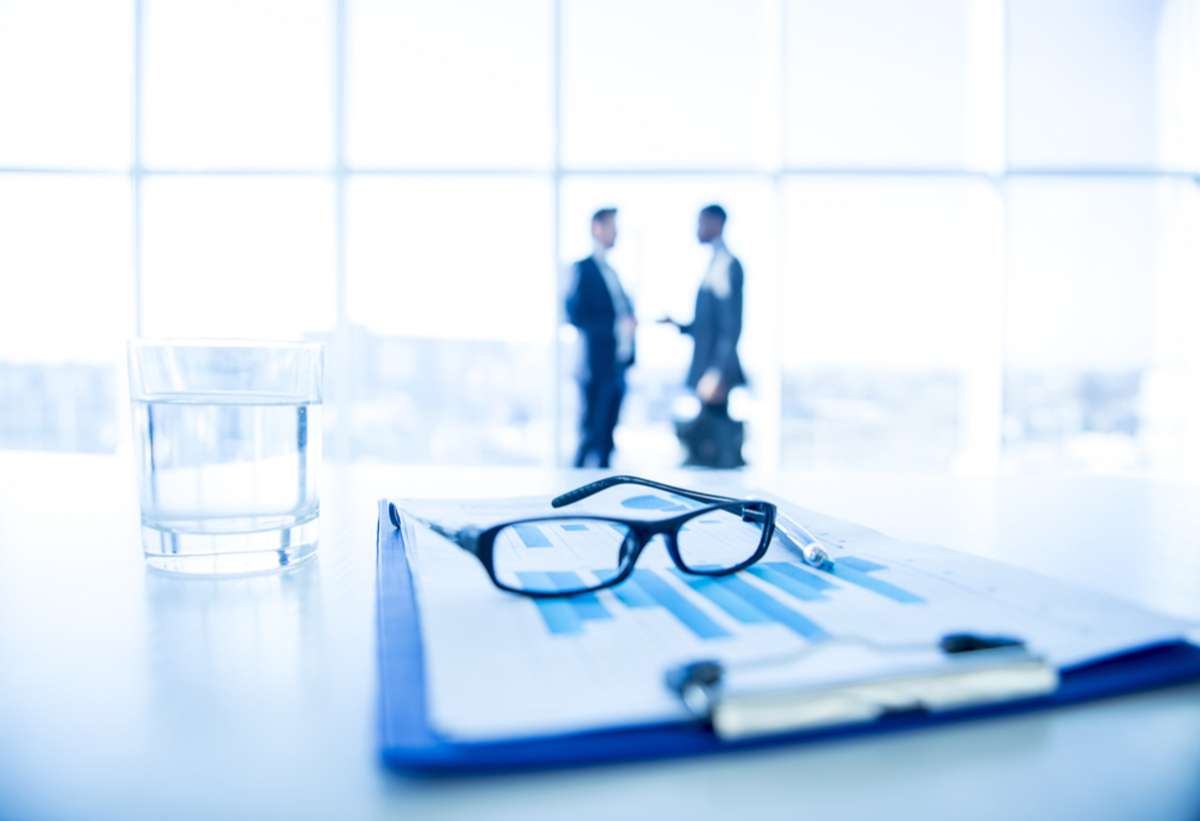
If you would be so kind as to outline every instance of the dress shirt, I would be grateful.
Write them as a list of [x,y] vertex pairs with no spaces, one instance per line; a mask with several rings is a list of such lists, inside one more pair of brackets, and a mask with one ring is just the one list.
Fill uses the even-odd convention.
[[617,344],[616,356],[617,362],[627,362],[631,357],[633,349],[633,333],[624,319],[632,316],[631,304],[619,281],[618,275],[608,262],[604,249],[597,248],[593,255],[611,297],[616,315],[615,332]]

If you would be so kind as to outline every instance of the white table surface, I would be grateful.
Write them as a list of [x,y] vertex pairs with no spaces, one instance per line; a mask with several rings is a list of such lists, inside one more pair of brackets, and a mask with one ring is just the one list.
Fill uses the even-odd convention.
[[[377,818],[968,818],[1200,819],[1200,685],[1189,685],[1053,711],[903,733],[716,757],[477,778],[415,778],[379,768],[375,738],[374,505],[380,495],[477,495],[552,492],[580,482],[585,474],[531,470],[325,465],[319,558],[286,573],[239,580],[180,579],[145,570],[138,545],[131,468],[122,457],[0,453],[0,819]],[[1188,618],[1200,620],[1200,487],[1123,480],[958,479],[947,477],[798,474],[744,478],[802,504],[875,527],[897,537],[948,544],[1116,594]]]

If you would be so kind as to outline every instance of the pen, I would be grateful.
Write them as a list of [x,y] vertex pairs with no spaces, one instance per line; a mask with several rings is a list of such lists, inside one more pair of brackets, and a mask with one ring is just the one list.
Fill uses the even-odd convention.
[[834,560],[828,551],[816,537],[806,528],[784,515],[779,515],[776,521],[776,527],[785,537],[784,542],[799,552],[804,562],[818,569],[825,570],[831,570],[834,566]]

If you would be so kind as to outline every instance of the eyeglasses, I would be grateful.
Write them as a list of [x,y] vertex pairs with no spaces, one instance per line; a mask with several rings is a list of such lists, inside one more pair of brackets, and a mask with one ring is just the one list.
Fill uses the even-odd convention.
[[[483,528],[471,527],[453,529],[415,517],[411,517],[477,557],[496,586],[510,592],[541,598],[569,596],[615,586],[630,576],[641,553],[655,536],[662,536],[669,556],[679,571],[700,576],[721,576],[735,573],[757,562],[766,552],[775,531],[776,505],[762,500],[746,500],[697,492],[633,476],[614,476],[584,485],[551,500],[552,508],[566,507],[617,485],[635,484],[666,492],[669,496],[647,495],[625,498],[621,504],[629,510],[660,511],[668,516],[655,520],[582,514],[537,517],[504,522]],[[389,503],[389,517],[397,530],[403,525],[399,509]]]

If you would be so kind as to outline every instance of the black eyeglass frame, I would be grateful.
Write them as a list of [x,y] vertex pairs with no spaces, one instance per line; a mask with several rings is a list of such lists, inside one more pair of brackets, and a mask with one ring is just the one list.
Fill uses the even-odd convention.
[[[643,550],[657,536],[663,536],[669,557],[679,570],[693,575],[715,577],[736,573],[752,565],[764,556],[774,535],[777,509],[775,504],[759,499],[742,499],[699,492],[629,475],[619,475],[604,478],[559,495],[551,501],[551,507],[558,508],[577,502],[609,488],[623,484],[635,484],[661,490],[695,501],[704,502],[705,506],[659,520],[651,520],[586,514],[530,517],[506,521],[483,528],[469,527],[451,530],[429,521],[416,519],[472,554],[482,563],[493,584],[505,591],[535,598],[562,598],[596,591],[617,585],[629,578]],[[516,588],[504,583],[496,574],[494,562],[495,539],[501,530],[517,525],[559,520],[592,521],[620,525],[627,530],[626,540],[633,538],[634,542],[617,574],[611,579],[586,587],[553,591],[541,591]],[[691,568],[684,560],[678,545],[678,535],[684,524],[693,519],[720,510],[736,513],[744,520],[761,524],[762,531],[758,547],[746,560],[727,568]],[[398,530],[402,525],[399,509],[389,502],[389,519]]]

